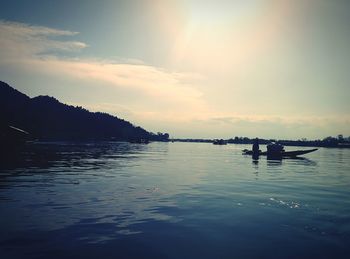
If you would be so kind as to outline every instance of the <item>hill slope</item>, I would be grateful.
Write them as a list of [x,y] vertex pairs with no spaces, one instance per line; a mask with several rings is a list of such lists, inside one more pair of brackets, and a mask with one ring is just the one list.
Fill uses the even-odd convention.
[[134,126],[129,122],[114,116],[105,113],[95,112],[91,112],[81,107],[76,107],[64,104],[52,97],[46,96],[40,96],[31,98],[13,88],[7,84],[0,81],[0,123],[2,126],[11,125],[20,128],[29,132],[36,138],[43,140],[127,140],[139,139],[160,140],[167,140],[169,134],[154,134],[143,129],[143,128]]

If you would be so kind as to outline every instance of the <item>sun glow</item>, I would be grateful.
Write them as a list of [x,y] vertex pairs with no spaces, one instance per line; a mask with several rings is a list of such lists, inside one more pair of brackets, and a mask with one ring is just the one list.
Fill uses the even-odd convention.
[[286,2],[282,1],[272,4],[269,9],[255,1],[243,2],[224,1],[219,3],[212,1],[201,2],[197,1],[189,1],[184,7],[187,19],[182,31],[178,34],[174,44],[172,56],[173,61],[186,68],[203,70],[206,72],[220,71],[226,73],[242,65],[249,65],[253,62],[269,48],[279,41],[280,30],[279,26],[288,14],[289,10]]
[[228,26],[234,22],[241,22],[247,19],[254,17],[258,11],[258,4],[253,2],[249,2],[241,1],[243,2],[223,1],[219,2],[213,1],[189,1],[187,6],[187,10],[190,18],[190,22],[195,25],[203,27],[214,26],[216,27],[221,26]]

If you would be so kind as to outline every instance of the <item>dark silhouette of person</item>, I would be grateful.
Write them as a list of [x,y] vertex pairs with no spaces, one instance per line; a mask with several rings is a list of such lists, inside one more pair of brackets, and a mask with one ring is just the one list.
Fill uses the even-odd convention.
[[259,142],[258,138],[255,138],[252,148],[253,153],[253,157],[255,157],[259,156]]

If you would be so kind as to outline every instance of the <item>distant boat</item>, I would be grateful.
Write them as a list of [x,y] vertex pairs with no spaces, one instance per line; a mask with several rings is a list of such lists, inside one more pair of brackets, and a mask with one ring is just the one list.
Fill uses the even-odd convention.
[[[284,158],[291,158],[310,153],[315,151],[319,149],[315,148],[317,149],[302,150],[292,151],[281,151],[280,153],[271,155],[266,151],[265,152],[259,151],[259,155],[266,156],[274,157],[279,158],[277,157]],[[253,155],[253,151],[252,150],[244,149],[242,154],[245,155]]]
[[4,125],[0,126],[0,152],[1,154],[5,153],[9,151],[13,151],[21,149],[22,146],[31,139],[29,133],[23,130],[13,126],[7,125]]
[[6,143],[9,144],[16,144],[23,143],[29,139],[30,138],[30,134],[27,132],[23,130],[13,126],[9,125],[4,125],[6,126],[2,126],[0,130],[0,139],[2,144]]
[[224,140],[222,139],[218,140],[220,139],[217,139],[213,141],[213,144],[216,145],[225,145],[228,143]]
[[129,143],[140,144],[147,144],[150,142],[148,141],[150,140],[141,138],[139,139],[133,139],[129,140]]

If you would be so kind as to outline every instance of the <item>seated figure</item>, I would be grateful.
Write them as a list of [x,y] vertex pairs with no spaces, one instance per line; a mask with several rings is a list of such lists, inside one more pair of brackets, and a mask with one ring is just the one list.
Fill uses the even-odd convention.
[[267,155],[270,156],[277,156],[275,157],[281,156],[281,153],[284,152],[284,148],[283,145],[273,142],[267,145]]

